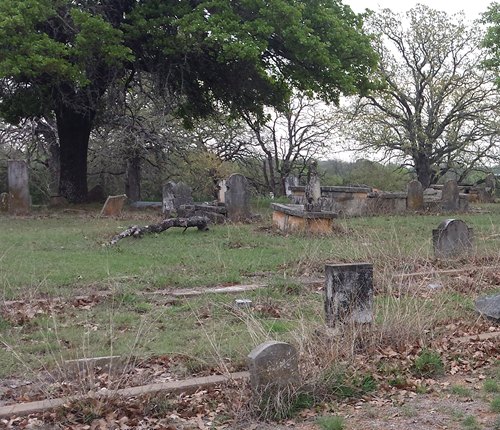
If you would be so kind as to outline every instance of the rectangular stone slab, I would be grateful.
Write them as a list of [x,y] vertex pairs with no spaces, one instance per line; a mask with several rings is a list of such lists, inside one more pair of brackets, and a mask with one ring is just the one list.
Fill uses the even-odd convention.
[[326,322],[329,327],[334,327],[338,324],[347,323],[370,323],[373,319],[373,265],[369,263],[353,263],[351,264],[327,264],[325,267],[325,306]]

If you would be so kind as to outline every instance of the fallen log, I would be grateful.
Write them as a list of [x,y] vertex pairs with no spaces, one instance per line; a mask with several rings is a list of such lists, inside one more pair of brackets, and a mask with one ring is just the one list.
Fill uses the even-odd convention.
[[184,231],[190,227],[196,227],[201,231],[208,231],[209,218],[205,216],[192,216],[194,217],[182,218],[171,218],[165,219],[157,224],[147,225],[142,227],[137,225],[131,226],[122,232],[114,236],[111,240],[109,244],[114,245],[120,240],[126,237],[131,237],[138,238],[147,233],[160,233],[172,227],[183,227]]

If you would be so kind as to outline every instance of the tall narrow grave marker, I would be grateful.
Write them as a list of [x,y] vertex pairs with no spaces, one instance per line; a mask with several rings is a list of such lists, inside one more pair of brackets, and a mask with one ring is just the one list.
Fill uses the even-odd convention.
[[459,208],[459,190],[457,181],[453,180],[449,180],[444,184],[442,192],[442,209],[445,211],[457,211]]
[[225,195],[225,201],[228,219],[234,222],[240,222],[245,221],[251,218],[250,203],[250,194],[246,177],[240,174],[233,174],[226,180],[226,185],[227,189]]
[[407,184],[407,209],[410,211],[415,211],[422,210],[424,206],[424,201],[423,188],[421,183],[417,180],[413,180]]
[[8,175],[9,197],[9,206],[8,204],[9,213],[16,215],[27,214],[30,212],[29,176],[28,171],[28,167],[25,161],[21,160],[8,160]]

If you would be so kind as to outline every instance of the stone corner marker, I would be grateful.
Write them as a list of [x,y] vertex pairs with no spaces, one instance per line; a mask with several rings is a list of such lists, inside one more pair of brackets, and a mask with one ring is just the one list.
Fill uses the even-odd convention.
[[299,376],[297,356],[297,352],[295,348],[289,344],[282,342],[272,341],[268,341],[259,345],[251,351],[247,358],[252,388],[256,390],[268,388],[278,388],[299,382]]
[[468,227],[466,223],[457,219],[447,219],[440,224],[437,229],[433,229],[432,233],[434,252],[436,258],[446,258],[457,257],[465,254],[471,251],[473,243],[473,229]]
[[347,323],[355,323],[360,324],[371,323],[373,319],[373,265],[369,263],[353,263],[351,264],[327,264],[325,267],[325,306],[326,324],[330,327],[334,327],[338,324]]
[[108,197],[102,209],[100,216],[102,217],[113,216],[117,216],[121,215],[122,210],[125,203],[128,197],[124,194],[122,195],[112,196],[108,196]]

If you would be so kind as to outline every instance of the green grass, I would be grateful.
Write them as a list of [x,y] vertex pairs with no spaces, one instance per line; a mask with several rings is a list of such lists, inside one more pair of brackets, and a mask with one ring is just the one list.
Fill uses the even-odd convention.
[[496,413],[500,413],[500,395],[496,395],[491,401],[490,403],[491,411]]
[[322,417],[321,417],[316,420],[316,424],[318,425],[321,430],[341,430],[345,429],[345,421],[342,417],[338,416],[324,416]]
[[490,393],[499,393],[500,391],[500,385],[498,381],[494,379],[485,379],[483,383],[483,388],[485,392]]
[[414,364],[414,371],[416,375],[423,377],[429,377],[441,375],[444,373],[444,365],[442,360],[440,356],[437,352],[430,350],[423,350],[420,355],[416,357]]
[[452,385],[450,388],[450,392],[455,395],[462,397],[471,397],[472,393],[472,391],[468,388],[461,385]]
[[[327,237],[287,236],[271,233],[257,225],[213,226],[209,232],[202,233],[195,230],[172,229],[158,235],[146,236],[138,241],[127,237],[114,247],[104,246],[114,234],[133,224],[147,224],[154,219],[116,219],[82,218],[60,213],[57,218],[21,219],[0,218],[0,287],[5,298],[14,298],[31,294],[72,295],[87,288],[108,289],[112,287],[136,289],[156,289],[170,286],[189,287],[241,281],[255,273],[267,273],[289,275],[308,269],[322,270],[323,264],[328,261],[368,260],[400,265],[403,257],[420,258],[431,257],[431,231],[444,217],[430,216],[356,218],[338,222],[347,233]],[[492,235],[500,221],[500,213],[462,216],[474,228],[480,253],[497,247],[498,242]]]
[[[315,326],[323,325],[323,297],[294,279],[298,276],[311,277],[322,274],[326,262],[370,261],[375,264],[377,293],[375,298],[376,324],[391,322],[398,332],[384,332],[383,341],[399,336],[403,345],[408,339],[401,337],[402,322],[407,321],[408,333],[415,333],[415,322],[407,318],[417,310],[420,318],[430,325],[437,318],[446,319],[465,316],[472,312],[471,297],[455,291],[441,291],[439,313],[433,301],[409,294],[392,294],[391,278],[376,278],[385,271],[393,273],[414,271],[432,263],[431,232],[444,216],[374,217],[350,219],[339,222],[342,232],[328,237],[278,234],[269,229],[269,222],[249,225],[217,225],[207,232],[176,229],[138,239],[126,238],[114,247],[104,246],[114,234],[133,224],[145,225],[158,220],[143,216],[117,220],[59,213],[37,218],[10,218],[0,215],[0,288],[3,298],[27,300],[39,297],[69,297],[101,291],[113,294],[90,308],[67,305],[52,312],[45,310],[22,322],[9,320],[4,314],[0,318],[0,378],[20,372],[26,367],[36,370],[52,366],[64,359],[115,354],[145,356],[160,354],[183,354],[199,365],[215,365],[225,359],[239,363],[258,342],[271,339],[291,341],[303,322]],[[266,282],[270,288],[234,296],[213,295],[182,300],[174,304],[166,304],[161,298],[142,294],[165,288],[188,288],[233,283],[250,283]],[[475,229],[478,254],[498,259],[498,226],[500,222],[500,209],[495,206],[495,212],[461,217]],[[357,379],[337,382],[331,389],[346,397],[373,390],[374,380],[360,375]],[[234,298],[250,298],[256,309],[248,312],[234,309]],[[280,310],[279,318],[263,310],[270,307]],[[268,202],[263,201],[260,209],[264,212]],[[395,387],[405,382],[394,380]]]
[[462,422],[462,427],[466,430],[479,430],[482,428],[478,422],[476,417],[472,415],[468,415]]

